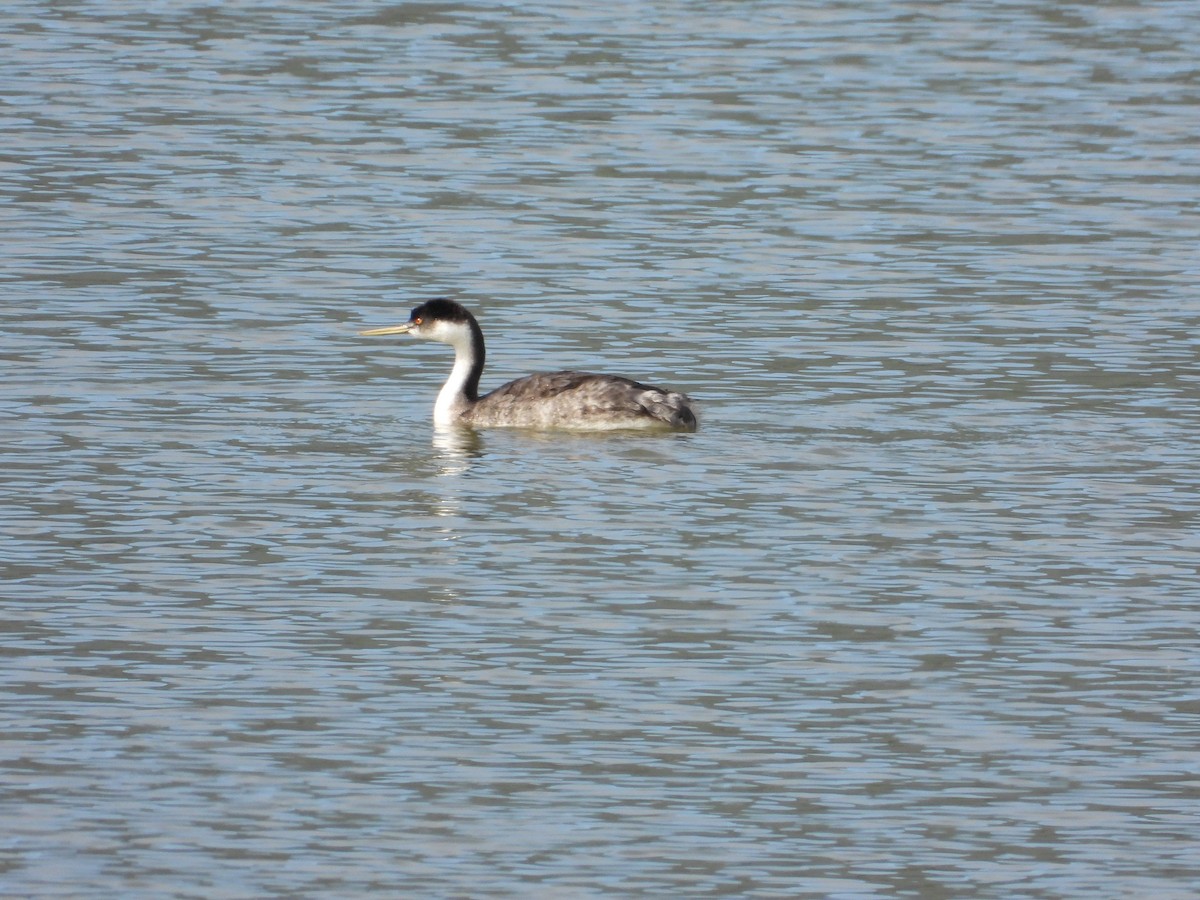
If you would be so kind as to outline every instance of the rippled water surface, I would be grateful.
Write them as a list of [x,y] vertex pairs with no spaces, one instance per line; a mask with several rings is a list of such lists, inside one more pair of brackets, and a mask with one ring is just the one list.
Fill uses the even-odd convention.
[[[450,896],[1191,897],[1200,878],[1200,298],[1199,13],[1194,4],[669,2],[650,4],[14,2],[0,11],[0,402],[0,526],[3,578],[0,894],[50,897]],[[688,391],[702,404],[700,432],[665,436],[434,432],[429,407],[449,364],[446,347],[356,335],[437,294],[455,294],[478,310],[491,345],[485,387],[531,371],[571,367],[617,372]]]

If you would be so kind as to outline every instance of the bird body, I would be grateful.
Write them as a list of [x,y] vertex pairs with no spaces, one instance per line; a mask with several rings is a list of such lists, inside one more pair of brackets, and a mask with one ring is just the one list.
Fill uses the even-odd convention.
[[636,429],[695,431],[698,423],[688,396],[621,377],[568,371],[536,374],[514,380],[481,397],[478,391],[486,354],[482,332],[474,316],[459,303],[439,298],[414,307],[408,323],[363,331],[364,336],[404,333],[449,344],[455,349],[455,364],[434,405],[434,424],[476,427],[518,427],[544,429],[611,430]]

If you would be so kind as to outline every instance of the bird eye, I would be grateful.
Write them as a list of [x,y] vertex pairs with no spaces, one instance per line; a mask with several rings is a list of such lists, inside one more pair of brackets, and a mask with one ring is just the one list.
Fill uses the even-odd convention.
[[420,317],[415,317],[412,321],[414,325],[420,325],[422,322],[422,318]]

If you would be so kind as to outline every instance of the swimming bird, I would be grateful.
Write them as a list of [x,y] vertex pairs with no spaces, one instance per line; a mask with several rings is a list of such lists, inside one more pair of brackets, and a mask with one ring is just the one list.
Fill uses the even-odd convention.
[[698,423],[690,398],[683,394],[616,376],[568,371],[530,375],[510,382],[480,397],[479,383],[485,360],[485,346],[482,331],[475,317],[463,305],[446,298],[436,298],[414,308],[407,323],[362,331],[363,336],[406,334],[451,345],[455,351],[455,364],[435,403],[433,417],[435,425],[460,425],[479,428],[501,426],[546,429],[599,430],[642,429],[695,431]]

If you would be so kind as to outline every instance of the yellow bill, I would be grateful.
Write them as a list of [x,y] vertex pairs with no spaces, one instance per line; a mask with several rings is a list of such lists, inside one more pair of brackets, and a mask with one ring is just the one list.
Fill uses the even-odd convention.
[[398,325],[381,327],[377,328],[360,331],[358,335],[365,336],[375,336],[408,333],[411,329],[413,323],[405,323]]

